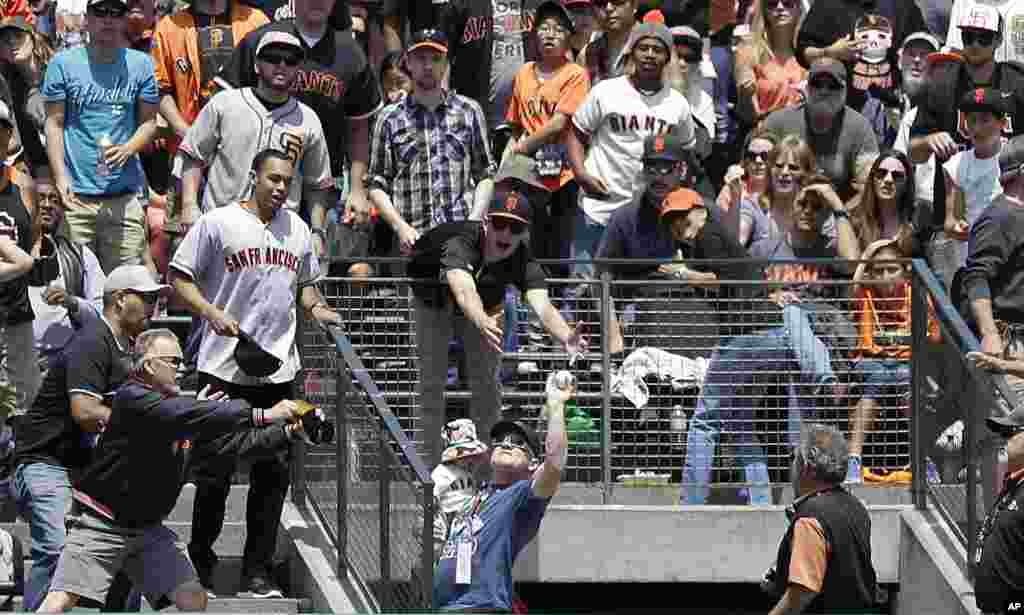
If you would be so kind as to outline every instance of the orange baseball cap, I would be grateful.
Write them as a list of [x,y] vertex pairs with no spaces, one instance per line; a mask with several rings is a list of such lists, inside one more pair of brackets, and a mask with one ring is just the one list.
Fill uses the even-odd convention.
[[702,208],[706,206],[700,194],[688,188],[680,188],[673,191],[666,196],[663,202],[659,217],[663,220],[670,214],[680,212],[685,212],[698,207]]

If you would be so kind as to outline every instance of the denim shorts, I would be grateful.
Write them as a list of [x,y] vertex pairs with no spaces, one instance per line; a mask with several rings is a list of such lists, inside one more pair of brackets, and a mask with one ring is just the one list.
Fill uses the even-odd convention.
[[861,390],[861,397],[883,402],[887,400],[894,400],[907,393],[909,389],[911,377],[910,365],[909,361],[896,359],[863,359],[855,365],[854,370],[859,376],[862,381]]

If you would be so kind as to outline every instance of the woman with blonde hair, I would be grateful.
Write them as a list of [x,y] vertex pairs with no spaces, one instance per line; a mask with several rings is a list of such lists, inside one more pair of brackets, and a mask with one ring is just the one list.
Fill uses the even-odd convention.
[[756,127],[763,118],[773,111],[798,104],[802,101],[807,72],[797,61],[795,50],[795,37],[804,14],[800,0],[756,0],[753,7],[753,16],[750,36],[740,40],[735,53],[735,76],[739,101],[739,112],[744,115],[751,125]]
[[[814,175],[817,169],[816,159],[808,144],[794,134],[781,139],[773,150],[768,164],[769,180],[764,191],[755,199],[748,198],[741,200],[739,208],[739,240],[744,245],[751,245],[758,240],[782,237],[791,227],[794,200],[808,178]],[[824,230],[834,232],[834,224],[829,222]]]

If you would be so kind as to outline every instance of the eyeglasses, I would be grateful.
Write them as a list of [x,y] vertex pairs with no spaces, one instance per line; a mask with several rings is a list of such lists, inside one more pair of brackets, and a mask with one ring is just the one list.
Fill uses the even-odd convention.
[[513,235],[517,235],[525,232],[527,225],[523,222],[510,219],[503,216],[491,216],[490,220],[493,227],[496,231],[503,232],[507,230]]
[[906,180],[906,173],[901,170],[886,169],[880,167],[875,169],[874,174],[876,181],[883,181],[887,176],[891,176],[894,182],[900,183]]
[[840,91],[843,89],[843,85],[837,81],[832,79],[817,79],[809,82],[809,87],[820,90],[825,89],[833,91]]
[[752,162],[757,161],[767,161],[772,151],[765,151],[747,150],[745,153],[745,159]]
[[644,162],[643,170],[645,174],[653,176],[669,176],[676,168],[678,163],[672,161],[654,160],[649,160]]
[[176,370],[181,370],[184,364],[184,358],[181,356],[171,355],[161,356],[161,355],[148,357],[149,358],[158,360],[172,367]]
[[87,11],[88,15],[103,18],[117,18],[125,16],[128,9],[110,6],[106,7],[102,6],[95,6],[89,8]]
[[769,10],[775,8],[780,5],[787,9],[795,9],[798,5],[798,0],[765,0],[764,5],[764,9]]
[[539,36],[565,36],[569,34],[568,30],[562,27],[550,27],[547,26],[536,29],[536,34]]
[[300,62],[300,58],[294,54],[285,53],[265,52],[259,56],[259,61],[274,65],[279,65],[284,64],[291,67],[297,66]]
[[492,442],[492,447],[497,448],[502,448],[520,450],[527,454],[527,456],[532,456],[532,451],[526,440],[522,435],[515,433],[507,433],[503,438]]
[[961,33],[962,40],[965,46],[976,45],[982,47],[987,47],[993,45],[997,37],[997,33],[989,31],[983,31],[969,30],[963,29]]

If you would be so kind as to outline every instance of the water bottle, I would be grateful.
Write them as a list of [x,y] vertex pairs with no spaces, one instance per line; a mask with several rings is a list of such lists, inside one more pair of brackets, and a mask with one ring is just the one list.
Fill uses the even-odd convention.
[[685,433],[687,428],[687,420],[685,412],[681,405],[675,405],[671,411],[669,424],[671,435],[671,442],[674,447],[682,447]]
[[98,142],[99,151],[98,152],[96,167],[96,172],[97,176],[105,177],[111,175],[111,168],[105,157],[107,149],[113,145],[112,141],[109,134],[104,134]]

